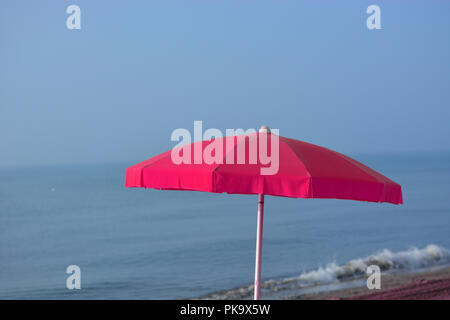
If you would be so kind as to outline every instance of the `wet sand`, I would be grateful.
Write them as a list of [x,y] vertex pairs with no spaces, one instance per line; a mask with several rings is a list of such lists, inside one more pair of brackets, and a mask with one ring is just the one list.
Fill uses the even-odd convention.
[[382,274],[381,281],[381,289],[377,290],[370,290],[365,286],[318,293],[293,296],[288,299],[325,300],[383,300],[450,300],[450,267],[446,268],[434,271],[410,274]]

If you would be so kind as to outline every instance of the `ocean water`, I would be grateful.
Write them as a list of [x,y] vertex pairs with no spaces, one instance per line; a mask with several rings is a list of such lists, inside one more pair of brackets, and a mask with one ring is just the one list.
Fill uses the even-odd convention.
[[[249,297],[254,274],[257,196],[212,194],[197,192],[165,191],[124,188],[125,168],[135,163],[120,164],[0,168],[0,299],[166,299],[208,297],[212,298]],[[340,200],[296,199],[266,196],[262,272],[264,298],[277,298],[282,290],[341,284],[357,280],[365,266],[375,261],[387,271],[408,272],[449,263],[450,233],[450,153],[424,153],[358,155],[354,157],[402,184],[405,204],[400,206]],[[68,265],[78,265],[81,269],[81,290],[68,290],[66,286]]]

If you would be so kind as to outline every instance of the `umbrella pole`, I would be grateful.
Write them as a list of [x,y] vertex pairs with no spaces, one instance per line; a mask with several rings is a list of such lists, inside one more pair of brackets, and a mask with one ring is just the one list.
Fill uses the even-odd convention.
[[260,300],[260,290],[261,268],[262,242],[263,234],[263,227],[264,205],[264,195],[259,193],[258,198],[258,207],[257,228],[256,247],[255,270],[254,294],[254,300]]

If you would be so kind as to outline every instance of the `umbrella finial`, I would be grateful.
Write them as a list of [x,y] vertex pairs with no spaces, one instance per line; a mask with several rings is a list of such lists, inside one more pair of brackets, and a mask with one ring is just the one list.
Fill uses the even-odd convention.
[[259,133],[269,133],[271,132],[270,128],[266,125],[264,125],[259,129]]

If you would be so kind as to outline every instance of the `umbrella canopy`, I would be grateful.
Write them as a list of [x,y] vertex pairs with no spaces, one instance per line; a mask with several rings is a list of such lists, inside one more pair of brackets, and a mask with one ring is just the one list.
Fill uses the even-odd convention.
[[271,134],[267,127],[263,126],[258,133],[220,138],[197,142],[179,147],[142,162],[127,169],[125,186],[173,190],[192,190],[217,193],[246,194],[258,194],[258,206],[255,269],[254,294],[255,301],[260,298],[260,288],[264,203],[264,195],[304,198],[330,198],[399,204],[403,203],[401,186],[374,170],[351,158],[332,150],[308,143]]
[[[278,170],[277,174],[261,175],[261,169],[269,167],[259,162],[252,164],[251,156],[255,151],[250,147],[252,139],[260,139],[261,132],[247,135],[228,137],[196,142],[183,147],[179,147],[181,153],[189,151],[185,163],[175,164],[172,158],[172,151],[168,151],[128,168],[126,174],[126,187],[139,187],[172,190],[192,190],[219,193],[242,194],[260,194],[301,198],[327,198],[346,199],[375,202],[387,202],[395,204],[402,204],[401,186],[378,172],[351,158],[335,151],[323,147],[293,139],[278,136],[279,153]],[[209,164],[204,161],[196,165],[194,150],[200,150],[202,154],[209,153],[213,148],[222,148],[220,160]],[[269,132],[267,140],[268,151],[271,152],[271,135]],[[239,162],[239,155],[240,149],[246,151]],[[226,161],[230,154],[233,161]]]

